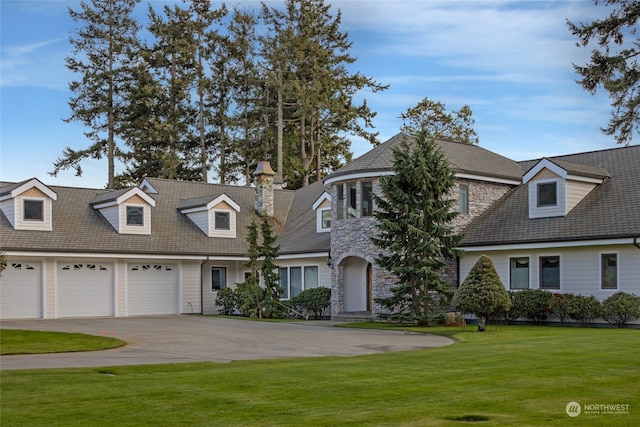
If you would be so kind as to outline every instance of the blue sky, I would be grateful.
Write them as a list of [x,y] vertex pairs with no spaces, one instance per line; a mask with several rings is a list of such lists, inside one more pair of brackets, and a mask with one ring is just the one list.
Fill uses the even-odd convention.
[[[599,129],[607,124],[610,112],[609,100],[605,91],[593,96],[577,85],[572,63],[585,64],[589,58],[589,49],[577,48],[564,20],[587,22],[607,15],[607,10],[588,1],[466,1],[444,2],[428,1],[354,0],[328,2],[343,12],[342,30],[348,32],[353,45],[350,53],[358,59],[353,69],[391,86],[386,92],[360,94],[378,114],[373,122],[383,141],[396,134],[402,124],[399,115],[425,97],[445,103],[448,109],[458,109],[467,103],[472,109],[481,146],[516,160],[617,147],[615,139],[602,135]],[[77,77],[65,68],[64,57],[72,53],[68,40],[76,24],[68,16],[67,7],[78,9],[79,1],[49,0],[1,0],[0,99],[0,181],[19,181],[35,176],[50,185],[103,188],[107,179],[106,159],[83,161],[84,176],[78,179],[72,170],[61,172],[56,179],[46,174],[66,146],[79,149],[89,146],[82,124],[62,122],[70,115],[68,82]],[[352,150],[357,157],[371,148],[367,142],[352,138]],[[257,1],[230,2],[226,5],[258,6]],[[136,12],[144,20],[147,1],[143,1]],[[167,1],[151,1],[158,10]],[[283,2],[268,1],[274,6]]]

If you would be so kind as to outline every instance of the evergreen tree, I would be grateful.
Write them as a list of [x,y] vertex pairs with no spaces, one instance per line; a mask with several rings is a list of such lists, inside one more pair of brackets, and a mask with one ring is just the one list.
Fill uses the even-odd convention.
[[[587,23],[575,24],[567,20],[571,33],[579,39],[578,46],[586,47],[593,40],[599,45],[599,49],[592,49],[590,62],[583,66],[574,64],[574,68],[581,78],[578,82],[583,88],[593,94],[601,87],[609,93],[613,109],[608,126],[601,131],[607,135],[613,135],[618,143],[630,143],[635,135],[640,134],[640,61],[640,38],[638,34],[638,22],[640,18],[640,2],[636,0],[594,0],[595,4],[603,3],[607,6],[616,6],[606,18]],[[631,38],[631,43],[624,43],[625,39]]]
[[376,260],[377,265],[394,274],[398,280],[387,297],[375,300],[390,312],[407,316],[422,325],[427,325],[433,293],[443,289],[446,285],[441,273],[445,264],[445,259],[454,259],[460,252],[455,248],[462,236],[454,233],[449,224],[458,214],[451,209],[454,202],[449,195],[455,183],[455,177],[444,154],[435,141],[427,132],[421,131],[412,144],[407,137],[394,152],[394,174],[380,178],[381,196],[374,194],[377,210],[373,212],[377,223],[377,235],[371,239],[383,252]]
[[74,94],[69,103],[72,114],[65,122],[80,121],[89,129],[85,134],[93,144],[86,149],[76,150],[68,147],[64,150],[63,155],[54,162],[54,168],[51,173],[54,177],[62,170],[73,168],[78,176],[82,175],[81,160],[88,158],[101,158],[106,155],[108,162],[108,177],[107,188],[115,189],[115,161],[121,153],[116,143],[123,126],[123,102],[131,88],[131,51],[136,49],[138,43],[137,34],[139,26],[132,16],[132,12],[139,0],[93,0],[89,2],[81,1],[79,11],[69,8],[69,13],[74,22],[83,24],[70,39],[73,49],[73,54],[65,58],[67,68],[78,75],[80,79],[70,82],[69,87]]
[[262,238],[262,244],[260,250],[262,261],[261,272],[265,286],[266,298],[266,309],[268,317],[283,317],[283,307],[280,303],[279,299],[283,293],[283,290],[279,283],[280,277],[275,261],[279,255],[279,246],[275,244],[277,237],[274,233],[270,220],[267,216],[262,216],[262,220],[260,230]]
[[446,139],[471,144],[476,144],[480,141],[473,127],[475,121],[472,116],[472,112],[469,106],[465,105],[458,111],[447,112],[445,104],[425,97],[414,107],[408,109],[405,113],[401,114],[403,121],[402,131],[412,135],[414,135],[424,130],[432,137],[438,139]]
[[485,255],[481,255],[453,297],[452,304],[462,312],[475,314],[478,318],[478,331],[485,331],[485,325],[488,317],[499,311],[505,311],[511,309],[511,298],[500,279],[490,258]]

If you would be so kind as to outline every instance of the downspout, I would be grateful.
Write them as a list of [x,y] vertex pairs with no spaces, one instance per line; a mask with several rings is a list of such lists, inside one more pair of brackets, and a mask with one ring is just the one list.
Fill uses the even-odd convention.
[[640,238],[640,237],[636,236],[635,238],[634,236],[633,242],[634,246],[636,246],[639,250],[640,248],[640,243],[638,241]]
[[204,295],[203,289],[204,283],[204,278],[202,269],[205,264],[209,262],[209,255],[207,255],[206,260],[202,261],[200,267],[200,274],[201,278],[200,293],[200,314],[204,316],[204,303],[203,299]]

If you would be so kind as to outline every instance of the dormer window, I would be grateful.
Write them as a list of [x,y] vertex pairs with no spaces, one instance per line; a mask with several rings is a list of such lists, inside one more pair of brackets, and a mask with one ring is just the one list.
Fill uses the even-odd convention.
[[24,202],[23,217],[25,221],[44,221],[44,200],[31,200],[25,199]]
[[214,226],[216,230],[230,230],[230,211],[214,211]]
[[327,232],[331,231],[331,196],[325,191],[314,203],[311,208],[316,211],[316,230],[318,233],[323,232]]
[[143,226],[144,222],[144,208],[140,206],[126,206],[126,221],[127,225],[139,226]]
[[539,183],[537,185],[537,207],[552,206],[557,206],[557,182],[553,181],[555,182]]

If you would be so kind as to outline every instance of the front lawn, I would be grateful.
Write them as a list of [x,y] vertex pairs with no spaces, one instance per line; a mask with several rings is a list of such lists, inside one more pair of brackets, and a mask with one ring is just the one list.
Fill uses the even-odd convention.
[[116,348],[125,345],[124,341],[114,338],[75,333],[51,332],[24,330],[1,329],[0,332],[0,354],[5,355],[30,354],[87,351],[102,350]]
[[[2,426],[29,425],[110,426],[114,425],[265,426],[345,426],[390,425],[422,426],[497,425],[528,426],[546,425],[589,426],[640,426],[640,331],[633,330],[508,326],[477,333],[474,328],[431,328],[428,332],[444,333],[458,340],[456,344],[442,348],[354,357],[332,357],[235,362],[227,364],[203,363],[99,368],[1,371],[1,398]],[[573,419],[564,410],[572,400],[582,405],[628,405],[626,413],[583,413]]]

